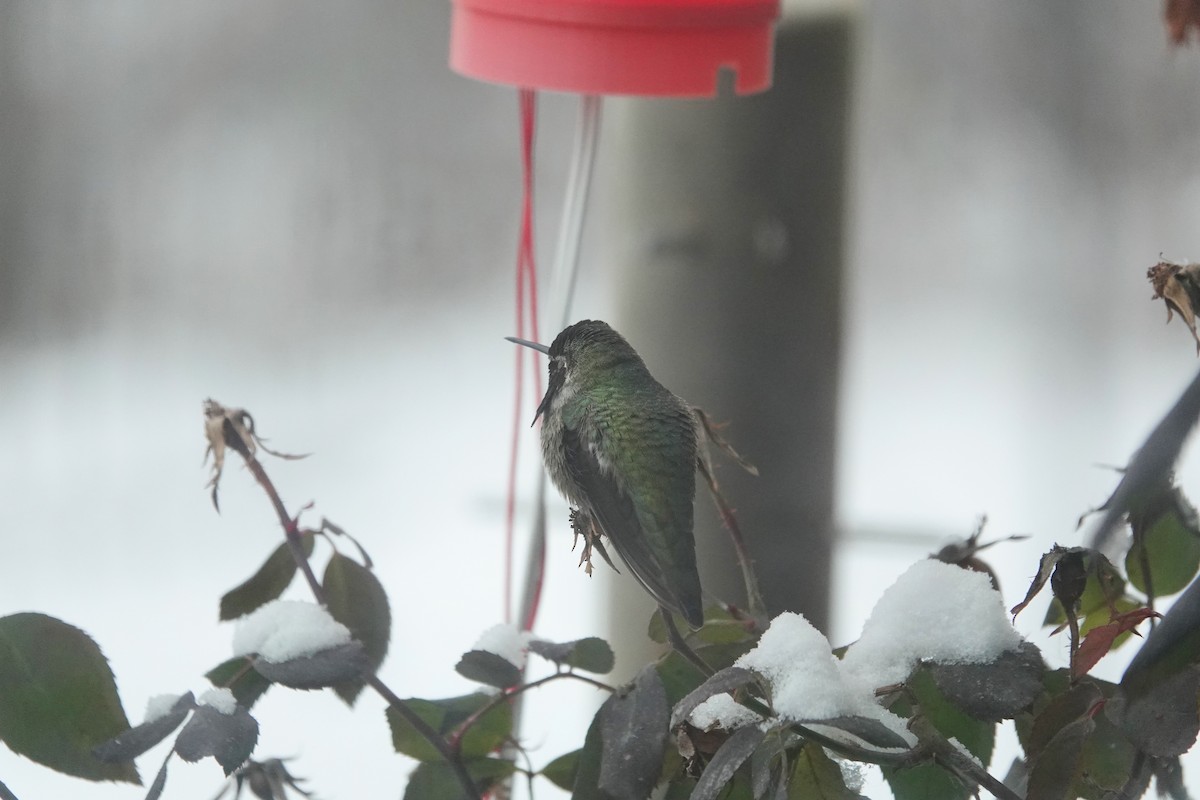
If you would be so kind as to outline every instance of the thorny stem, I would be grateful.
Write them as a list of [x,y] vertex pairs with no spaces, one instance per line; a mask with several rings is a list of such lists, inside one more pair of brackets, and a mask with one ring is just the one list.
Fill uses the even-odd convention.
[[719,490],[714,476],[708,471],[704,470],[710,491],[724,524],[728,531],[741,569],[746,589],[749,609],[753,615],[765,615],[766,609],[751,559],[732,508],[728,504]]
[[[766,608],[749,553],[732,508],[728,505],[719,489],[714,470],[707,450],[702,448],[698,454],[697,467],[704,477],[715,504],[732,541],[745,584],[749,609],[755,616],[765,616]],[[750,474],[758,475],[757,468],[745,461],[719,433],[718,427],[701,408],[692,406],[691,412],[710,443],[719,448]]]
[[587,677],[571,671],[565,671],[552,674],[529,683],[520,685],[503,691],[470,715],[459,725],[451,737],[450,745],[457,750],[465,733],[481,718],[498,706],[522,695],[527,691],[560,679],[573,679],[581,681],[599,689],[612,693],[616,691],[614,687],[601,681]]
[[1078,603],[1072,605],[1073,606],[1067,616],[1067,621],[1069,632],[1069,670],[1072,684],[1080,677],[1077,673],[1076,669],[1078,652],[1080,645],[1080,629],[1077,617],[1079,609]]
[[924,716],[914,715],[909,727],[921,743],[917,751],[923,750],[930,755],[947,770],[981,786],[999,800],[1023,800],[1020,796],[992,775],[981,765],[952,744]]
[[[366,683],[382,697],[414,730],[434,747],[450,766],[467,796],[478,800],[482,797],[475,783],[458,756],[457,748],[453,748],[443,737],[420,717],[389,687],[375,673],[366,678]],[[287,512],[286,508],[273,484],[259,461],[254,456],[239,449],[248,467],[271,501],[284,532],[287,543],[297,566],[303,574],[317,602],[328,608],[327,600],[323,588],[317,579],[304,552],[297,523]]]

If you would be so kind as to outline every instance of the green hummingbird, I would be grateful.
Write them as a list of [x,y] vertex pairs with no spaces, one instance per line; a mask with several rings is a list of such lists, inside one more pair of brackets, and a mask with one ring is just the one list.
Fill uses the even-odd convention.
[[660,384],[650,373],[641,357],[620,334],[603,321],[583,320],[562,330],[550,346],[509,336],[509,340],[549,355],[549,384],[534,417],[543,419],[540,437],[544,464],[553,482],[573,508],[572,527],[585,537],[584,561],[593,545],[608,560],[598,534],[603,534],[642,586],[665,608],[680,613],[693,629],[703,625],[701,589],[696,562],[693,528],[693,505],[698,454],[697,422],[689,405]]

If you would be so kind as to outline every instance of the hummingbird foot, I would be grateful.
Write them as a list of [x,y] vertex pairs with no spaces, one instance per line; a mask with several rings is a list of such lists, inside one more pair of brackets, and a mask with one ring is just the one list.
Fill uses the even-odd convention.
[[591,558],[593,549],[598,552],[604,561],[616,572],[621,572],[615,566],[603,545],[600,532],[591,516],[577,509],[571,509],[570,520],[574,536],[572,551],[576,548],[580,535],[585,542],[578,566],[584,566],[586,574],[590,577],[593,571],[593,566]]

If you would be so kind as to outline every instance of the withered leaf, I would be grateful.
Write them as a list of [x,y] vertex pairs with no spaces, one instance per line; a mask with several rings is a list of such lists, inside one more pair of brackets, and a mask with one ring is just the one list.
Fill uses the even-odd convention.
[[257,448],[277,457],[292,460],[304,458],[309,454],[294,455],[277,452],[266,447],[263,439],[255,430],[253,418],[246,409],[225,407],[210,398],[204,401],[205,433],[208,444],[205,454],[205,462],[211,453],[213,461],[212,475],[208,484],[214,506],[219,512],[218,487],[223,470],[226,448],[232,449],[248,461],[252,460]]
[[1128,632],[1137,633],[1135,627],[1146,619],[1152,617],[1162,616],[1148,608],[1143,607],[1119,614],[1113,614],[1110,622],[1106,625],[1098,626],[1087,633],[1077,652],[1072,668],[1073,677],[1078,678],[1089,672],[1098,661],[1111,650],[1117,638],[1122,634]]
[[[1196,311],[1200,304],[1200,264],[1181,265],[1165,261],[1161,261],[1148,269],[1147,274],[1155,293],[1152,299],[1163,299],[1168,309],[1168,323],[1172,318],[1173,312],[1177,312],[1181,317],[1193,336],[1197,346],[1197,354],[1200,355],[1200,336],[1197,332],[1196,321]],[[1195,3],[1190,1],[1187,5],[1193,6],[1193,14],[1197,13],[1194,9]],[[1200,20],[1198,16],[1192,24]]]

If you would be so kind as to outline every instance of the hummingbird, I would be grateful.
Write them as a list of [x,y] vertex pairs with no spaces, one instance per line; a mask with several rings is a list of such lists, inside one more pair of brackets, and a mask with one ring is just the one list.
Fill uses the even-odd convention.
[[551,480],[573,508],[571,526],[585,537],[585,561],[593,545],[609,560],[599,537],[602,533],[637,580],[663,608],[680,613],[693,629],[703,625],[701,589],[696,562],[693,528],[693,505],[698,454],[698,424],[690,406],[659,383],[627,340],[603,321],[583,320],[563,329],[550,346],[510,336],[509,341],[538,350],[549,357],[548,387],[533,421],[542,420],[540,439],[544,463]]

